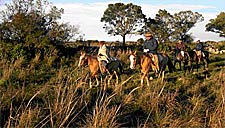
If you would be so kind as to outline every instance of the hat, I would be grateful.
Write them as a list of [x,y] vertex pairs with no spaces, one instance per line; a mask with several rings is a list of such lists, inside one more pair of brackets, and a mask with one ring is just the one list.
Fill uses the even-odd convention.
[[151,37],[153,35],[150,33],[146,33],[145,36],[147,37]]

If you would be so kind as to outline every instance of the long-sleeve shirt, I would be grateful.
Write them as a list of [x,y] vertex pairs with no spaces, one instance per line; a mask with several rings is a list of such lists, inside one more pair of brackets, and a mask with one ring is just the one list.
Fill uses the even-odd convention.
[[109,51],[106,46],[107,45],[104,45],[100,47],[98,53],[98,59],[99,61],[104,60],[108,63],[110,60],[110,56]]
[[200,51],[204,50],[204,48],[208,45],[206,45],[202,42],[198,43],[196,46],[196,50],[202,50]]
[[143,47],[144,51],[145,52],[150,53],[148,52],[153,53],[157,53],[158,43],[158,41],[154,38],[149,39],[151,40],[145,40],[144,43]]
[[182,51],[186,49],[186,47],[182,42],[181,44],[177,44],[176,47],[177,50],[182,50]]

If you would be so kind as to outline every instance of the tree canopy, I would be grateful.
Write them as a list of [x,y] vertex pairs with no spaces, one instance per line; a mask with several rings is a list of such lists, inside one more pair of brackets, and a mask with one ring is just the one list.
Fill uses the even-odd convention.
[[[64,42],[68,41],[76,34],[78,34],[78,27],[72,26],[67,23],[60,23],[59,20],[64,12],[62,8],[60,9],[45,0],[13,0],[11,4],[6,4],[6,9],[1,12],[0,16],[2,20],[0,24],[0,42],[4,48],[9,49],[6,51],[15,51],[15,48],[20,48],[16,51],[24,50],[26,56],[42,49],[42,51],[52,47],[58,48],[56,47]],[[11,53],[7,53],[8,55],[13,54]],[[19,55],[22,56],[24,55]]]
[[115,35],[119,35],[123,37],[123,45],[125,45],[125,36],[128,34],[135,34],[141,29],[144,24],[145,16],[142,12],[142,10],[140,6],[135,5],[131,3],[127,4],[120,3],[116,3],[114,4],[109,4],[107,9],[105,10],[102,19],[101,17],[101,22],[103,22],[105,23],[103,28],[105,29],[108,34],[115,36]]
[[147,28],[146,26],[147,31],[151,31],[159,40],[160,42],[164,42],[170,40],[176,40],[180,39],[186,41],[190,41],[191,35],[188,34],[188,31],[198,22],[200,22],[204,20],[204,17],[200,14],[198,12],[186,11],[181,11],[173,15],[166,11],[167,10],[162,10],[160,9],[156,15],[154,19],[153,19],[149,17],[146,23]]
[[171,34],[172,29],[171,27],[172,23],[172,19],[173,17],[170,13],[165,10],[161,10],[161,8],[158,12],[158,14],[156,14],[155,19],[152,19],[150,16],[147,20],[146,25],[146,30],[144,31],[150,31],[157,39],[158,37],[159,42],[163,42],[168,41]]
[[206,31],[210,31],[212,32],[219,33],[220,38],[221,37],[225,37],[225,12],[221,12],[215,19],[210,19],[210,24],[209,22],[206,26]]

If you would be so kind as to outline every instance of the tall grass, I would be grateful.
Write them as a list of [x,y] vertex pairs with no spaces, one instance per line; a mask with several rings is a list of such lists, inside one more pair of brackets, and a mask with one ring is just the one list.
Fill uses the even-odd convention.
[[[99,75],[100,85],[90,88],[90,81],[87,68],[77,68],[77,58],[62,58],[59,62],[58,66],[54,67],[55,58],[44,57],[42,61],[39,54],[35,58],[29,62],[25,64],[24,59],[20,58],[11,63],[3,59],[0,62],[0,111],[1,127],[79,127],[221,127],[225,127],[225,88],[224,84],[225,78],[225,71],[224,67],[216,67],[218,70],[210,70],[210,74],[206,80],[200,72],[197,74],[178,72],[171,74],[166,74],[165,81],[162,82],[160,79],[151,81],[150,86],[140,86],[140,71],[135,71],[129,74],[123,74],[117,77],[108,79],[103,76]],[[128,67],[127,56],[127,52],[119,55],[125,63],[125,67]],[[95,85],[97,83],[93,80],[92,84]],[[215,68],[212,63],[211,68]]]

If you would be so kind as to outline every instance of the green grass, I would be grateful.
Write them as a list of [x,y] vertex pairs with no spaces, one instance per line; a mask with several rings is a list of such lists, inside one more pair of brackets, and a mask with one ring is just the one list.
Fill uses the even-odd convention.
[[[172,73],[167,73],[163,82],[156,78],[150,82],[150,86],[145,85],[143,86],[140,85],[140,70],[128,71],[129,66],[127,54],[123,53],[120,56],[125,65],[126,74],[119,75],[119,83],[115,77],[108,84],[108,79],[99,75],[100,85],[101,86],[90,88],[90,81],[87,67],[77,68],[78,60],[77,56],[70,58],[62,58],[57,67],[51,66],[54,65],[53,61],[48,62],[47,56],[45,61],[40,61],[37,56],[30,64],[24,65],[22,59],[11,63],[5,63],[4,58],[0,63],[0,111],[1,127],[161,127],[225,127],[225,107],[224,92],[225,88],[224,84],[225,78],[224,55],[210,55],[209,74],[205,74],[201,65],[199,72],[194,74],[189,72],[179,71]],[[94,78],[91,84],[96,84]]]

